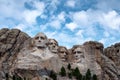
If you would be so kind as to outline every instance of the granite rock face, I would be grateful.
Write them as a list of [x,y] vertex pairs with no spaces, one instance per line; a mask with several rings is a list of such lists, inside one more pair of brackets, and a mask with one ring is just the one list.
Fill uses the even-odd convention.
[[[55,72],[59,72],[60,69],[63,65],[66,69],[69,62],[73,68],[78,67],[83,75],[84,74],[85,74],[88,68],[89,69],[90,69],[92,74],[96,74],[98,76],[99,80],[120,80],[120,43],[118,43],[109,47],[104,49],[104,45],[101,43],[94,41],[92,41],[86,42],[81,45],[75,45],[70,49],[68,49],[64,46],[59,46],[57,41],[54,39],[48,39],[46,35],[42,33],[39,33],[32,38],[23,32],[17,29],[10,29],[4,28],[0,30],[0,80],[5,80],[5,74],[8,73],[11,75],[17,74],[18,75],[22,78],[26,77],[31,79],[34,80],[44,80],[45,78],[49,78],[48,75],[49,75],[51,70],[54,70]],[[63,80],[63,78],[59,77],[59,80]]]
[[[104,61],[106,66],[107,65],[107,67],[105,71],[106,71],[107,75],[106,76],[111,77],[112,76],[112,79],[110,78],[111,80],[119,80],[120,79],[120,43],[117,43],[116,44],[109,47],[104,50],[104,54],[108,58],[106,59],[107,61]],[[109,64],[110,62],[111,64]],[[108,64],[108,65],[107,64]],[[119,78],[119,79],[118,78]]]
[[101,60],[102,57],[101,56],[103,52],[103,44],[98,42],[92,41],[88,41],[90,42],[86,42],[82,45],[84,45],[85,51],[87,58],[87,63],[88,67],[93,73],[94,74],[98,75],[99,77],[100,79],[102,75],[102,70],[101,65],[102,63],[101,62],[102,58]]
[[0,80],[3,80],[1,78],[4,78],[5,77],[5,73],[7,73],[11,67],[14,61],[15,60],[18,53],[23,47],[23,45],[24,41],[25,41],[30,38],[26,33],[19,31],[21,30],[16,29],[12,29],[10,30],[6,28],[4,28],[0,30],[0,76]]
[[[62,66],[62,62],[57,54],[55,53],[50,49],[49,50],[48,43],[49,42],[47,37],[46,35],[42,33],[38,33],[36,36],[26,41],[25,40],[24,46],[20,51],[17,56],[14,62],[10,71],[10,72],[14,73],[16,70],[16,73],[20,75],[21,77],[25,77],[33,79],[36,77],[39,77],[39,80],[41,76],[43,79],[44,75],[45,75],[49,76],[48,75],[47,73],[51,70],[52,70],[56,72],[58,72]],[[29,70],[33,73],[30,74],[29,72],[28,74]],[[21,73],[22,72],[24,72],[24,75]],[[32,78],[31,75],[34,75]],[[25,75],[29,75],[27,76],[23,76]],[[23,71],[25,70],[26,72]],[[19,72],[20,70],[21,72]]]

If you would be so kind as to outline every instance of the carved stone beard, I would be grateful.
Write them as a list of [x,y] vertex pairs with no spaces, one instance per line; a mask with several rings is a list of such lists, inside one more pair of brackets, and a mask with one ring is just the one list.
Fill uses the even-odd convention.
[[83,48],[78,47],[74,49],[73,53],[74,61],[78,63],[82,63],[83,62],[85,58],[84,57],[84,53],[82,49]]
[[48,44],[49,50],[53,53],[57,53],[58,52],[57,48],[58,50],[58,45],[57,41],[53,39],[49,39]]
[[46,45],[48,42],[46,35],[42,33],[38,33],[33,39],[33,43],[35,46],[36,47],[39,49],[47,48],[46,47]]

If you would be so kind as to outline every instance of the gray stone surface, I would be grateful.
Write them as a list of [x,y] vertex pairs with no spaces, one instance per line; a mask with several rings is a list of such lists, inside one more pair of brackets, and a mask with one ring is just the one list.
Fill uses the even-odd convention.
[[[59,72],[60,69],[63,65],[66,69],[69,62],[74,68],[77,67],[78,67],[83,74],[86,73],[87,69],[90,69],[92,73],[93,74],[97,74],[99,80],[120,80],[120,43],[116,43],[116,44],[104,49],[104,48],[103,44],[95,41],[90,41],[86,42],[82,45],[74,45],[71,49],[67,49],[67,48],[63,46],[59,46],[57,41],[53,39],[48,39],[46,35],[43,33],[39,33],[34,37],[32,38],[30,37],[25,33],[17,29],[10,29],[4,28],[0,30],[0,80],[4,80],[5,78],[5,73],[8,73],[9,71],[10,75],[12,75],[16,73],[23,78],[23,77],[27,77],[32,79],[33,80],[38,80],[45,79],[45,77],[49,78],[47,72],[48,74],[50,70],[55,70],[53,71]],[[63,78],[59,77],[59,80],[62,80]],[[67,77],[65,78],[66,80],[67,78]],[[53,47],[53,51],[52,49]]]

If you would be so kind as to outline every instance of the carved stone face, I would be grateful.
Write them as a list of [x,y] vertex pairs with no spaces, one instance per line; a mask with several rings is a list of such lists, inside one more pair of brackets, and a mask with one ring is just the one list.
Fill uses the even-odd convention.
[[33,38],[34,44],[36,47],[46,47],[46,43],[48,42],[46,35],[42,33],[39,33]]
[[75,61],[80,62],[81,62],[81,61],[84,57],[84,53],[81,47],[78,47],[74,49],[73,52],[73,56]]
[[64,47],[59,47],[58,52],[58,53],[62,61],[66,61],[67,59],[68,52],[66,48]]
[[56,40],[54,39],[49,39],[48,42],[48,46],[51,52],[55,53],[59,52],[57,51],[58,47],[58,44]]

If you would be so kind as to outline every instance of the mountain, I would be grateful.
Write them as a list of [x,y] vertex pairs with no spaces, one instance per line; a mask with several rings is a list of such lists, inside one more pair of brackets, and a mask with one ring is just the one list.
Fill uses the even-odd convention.
[[[64,46],[60,46],[56,40],[54,39],[48,39],[48,38],[45,34],[40,32],[41,33],[36,34],[32,39],[30,36],[23,32],[17,29],[10,29],[4,28],[0,30],[0,80],[12,80],[11,76],[12,78],[15,74],[16,75],[20,77],[25,80],[26,77],[26,79],[37,80],[46,80],[46,78],[53,80],[49,77],[52,70],[53,71],[58,74],[63,66],[65,68],[68,73],[70,71],[66,69],[69,63],[70,64],[72,69],[75,69],[76,67],[80,70],[81,74],[85,75],[88,69],[92,70],[91,71],[91,75],[96,74],[99,80],[120,80],[120,43],[116,43],[116,44],[111,46],[107,48],[104,48],[104,46],[102,43],[94,41],[90,41],[86,42],[81,45],[72,45],[74,46],[70,49],[68,49]],[[58,75],[57,79],[60,80],[71,80],[67,77],[62,77]],[[73,78],[74,80],[76,79],[74,78]]]

